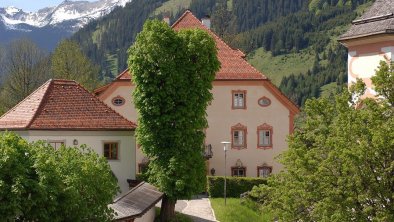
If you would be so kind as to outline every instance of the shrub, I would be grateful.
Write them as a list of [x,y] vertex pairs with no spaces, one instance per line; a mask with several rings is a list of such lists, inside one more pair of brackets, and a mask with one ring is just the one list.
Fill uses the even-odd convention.
[[[257,186],[261,184],[266,184],[266,179],[261,178],[243,177],[227,177],[227,181],[226,196],[229,197],[235,197],[239,198],[242,193],[250,191],[255,186]],[[207,190],[210,197],[223,197],[224,193],[224,177],[220,176],[208,176],[207,179]]]

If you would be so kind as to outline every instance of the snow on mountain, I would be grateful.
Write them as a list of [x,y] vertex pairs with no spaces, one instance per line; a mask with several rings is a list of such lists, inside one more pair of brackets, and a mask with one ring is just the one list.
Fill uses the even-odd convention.
[[49,7],[41,9],[36,12],[25,12],[22,10],[12,6],[4,8],[0,8],[0,17],[7,28],[13,30],[18,29],[18,25],[23,24],[41,28],[47,26],[60,26],[61,23],[68,22],[69,29],[74,31],[84,26],[90,21],[101,17],[111,12],[115,7],[119,6],[123,7],[132,0],[99,0],[94,2],[82,1],[74,1],[66,0],[55,7]]

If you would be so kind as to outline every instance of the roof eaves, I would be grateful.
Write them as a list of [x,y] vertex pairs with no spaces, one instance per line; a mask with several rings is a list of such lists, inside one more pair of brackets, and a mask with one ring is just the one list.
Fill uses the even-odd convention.
[[386,30],[375,32],[368,33],[364,34],[345,36],[341,36],[338,40],[339,42],[344,41],[355,39],[367,37],[372,36],[384,34],[390,34],[394,33],[394,30],[392,29],[386,29]]

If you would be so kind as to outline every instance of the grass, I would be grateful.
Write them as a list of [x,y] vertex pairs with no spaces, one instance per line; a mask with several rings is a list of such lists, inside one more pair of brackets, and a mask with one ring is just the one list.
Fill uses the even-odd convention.
[[278,87],[283,77],[293,74],[297,75],[301,73],[305,73],[312,68],[314,61],[314,55],[312,51],[308,49],[302,50],[298,53],[293,53],[282,55],[276,56],[272,56],[271,52],[267,52],[262,48],[260,48],[255,51],[249,55],[248,61],[257,69],[267,76]]
[[178,11],[186,9],[190,7],[191,1],[192,0],[170,0],[164,3],[152,13],[155,15],[158,15],[162,13],[167,13],[169,12],[175,15],[179,12]]
[[331,82],[333,83],[330,83],[321,87],[320,90],[320,97],[324,97],[326,98],[330,96],[332,94],[336,95],[335,94],[337,90],[337,83],[335,82]]
[[223,198],[210,198],[211,204],[215,213],[216,218],[218,221],[229,222],[270,222],[274,221],[272,215],[268,214],[263,214],[249,207],[244,204],[241,204],[241,200],[238,198],[227,198],[227,204],[225,207]]
[[[193,222],[193,220],[189,217],[188,216],[178,212],[176,212],[176,218],[171,222]],[[160,210],[162,210],[158,207],[155,208],[156,213],[156,217],[154,221],[155,222],[160,222],[159,216],[160,214]]]

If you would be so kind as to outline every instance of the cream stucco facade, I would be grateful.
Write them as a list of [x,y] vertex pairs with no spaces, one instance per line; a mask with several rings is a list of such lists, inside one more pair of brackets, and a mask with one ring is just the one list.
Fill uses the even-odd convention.
[[371,77],[375,75],[377,69],[378,69],[380,61],[390,62],[394,61],[394,35],[379,35],[381,36],[366,37],[361,39],[357,39],[345,41],[341,42],[348,48],[348,86],[350,86],[356,82],[357,78],[359,78],[363,80],[367,87],[365,94],[365,96],[370,97],[375,97],[376,93],[373,88]]
[[29,130],[25,131],[14,131],[30,142],[41,140],[50,142],[54,141],[63,142],[68,147],[73,145],[75,139],[78,143],[78,146],[85,144],[100,155],[103,155],[105,142],[117,142],[119,145],[119,156],[118,160],[107,160],[113,172],[118,180],[118,184],[121,190],[122,194],[129,190],[129,185],[126,179],[135,179],[135,171],[136,173],[135,164],[136,160],[135,149],[135,137],[133,131],[65,131],[53,130],[49,131],[41,130]]
[[[232,168],[241,163],[246,171],[246,176],[254,177],[258,176],[258,167],[265,166],[271,167],[274,174],[283,169],[282,165],[274,159],[287,148],[286,138],[293,129],[293,124],[294,116],[297,111],[289,108],[289,102],[282,94],[278,94],[278,90],[272,90],[273,85],[266,80],[243,80],[221,81],[217,80],[213,82],[213,100],[207,111],[207,117],[209,126],[206,130],[206,136],[205,145],[212,145],[213,157],[207,161],[207,170],[210,175],[211,169],[215,169],[215,175],[224,175],[224,153],[221,141],[232,141],[232,127],[240,124],[246,127],[246,138],[245,136],[246,148],[241,149],[231,148],[227,153],[227,164],[226,175],[232,175]],[[101,100],[126,118],[132,121],[137,121],[137,112],[133,104],[131,95],[134,88],[130,80],[120,80],[112,82],[102,93],[98,95]],[[272,127],[272,147],[258,148],[258,127],[265,124]],[[232,105],[233,101],[233,91],[241,91],[245,92],[246,109],[233,109]],[[138,165],[144,162],[146,159],[140,148],[137,147],[136,158],[136,169],[138,174]],[[121,97],[125,99],[125,103],[121,106],[114,105],[112,101],[117,97]],[[259,99],[264,97],[270,100],[271,104],[267,106],[262,106],[258,104]]]

